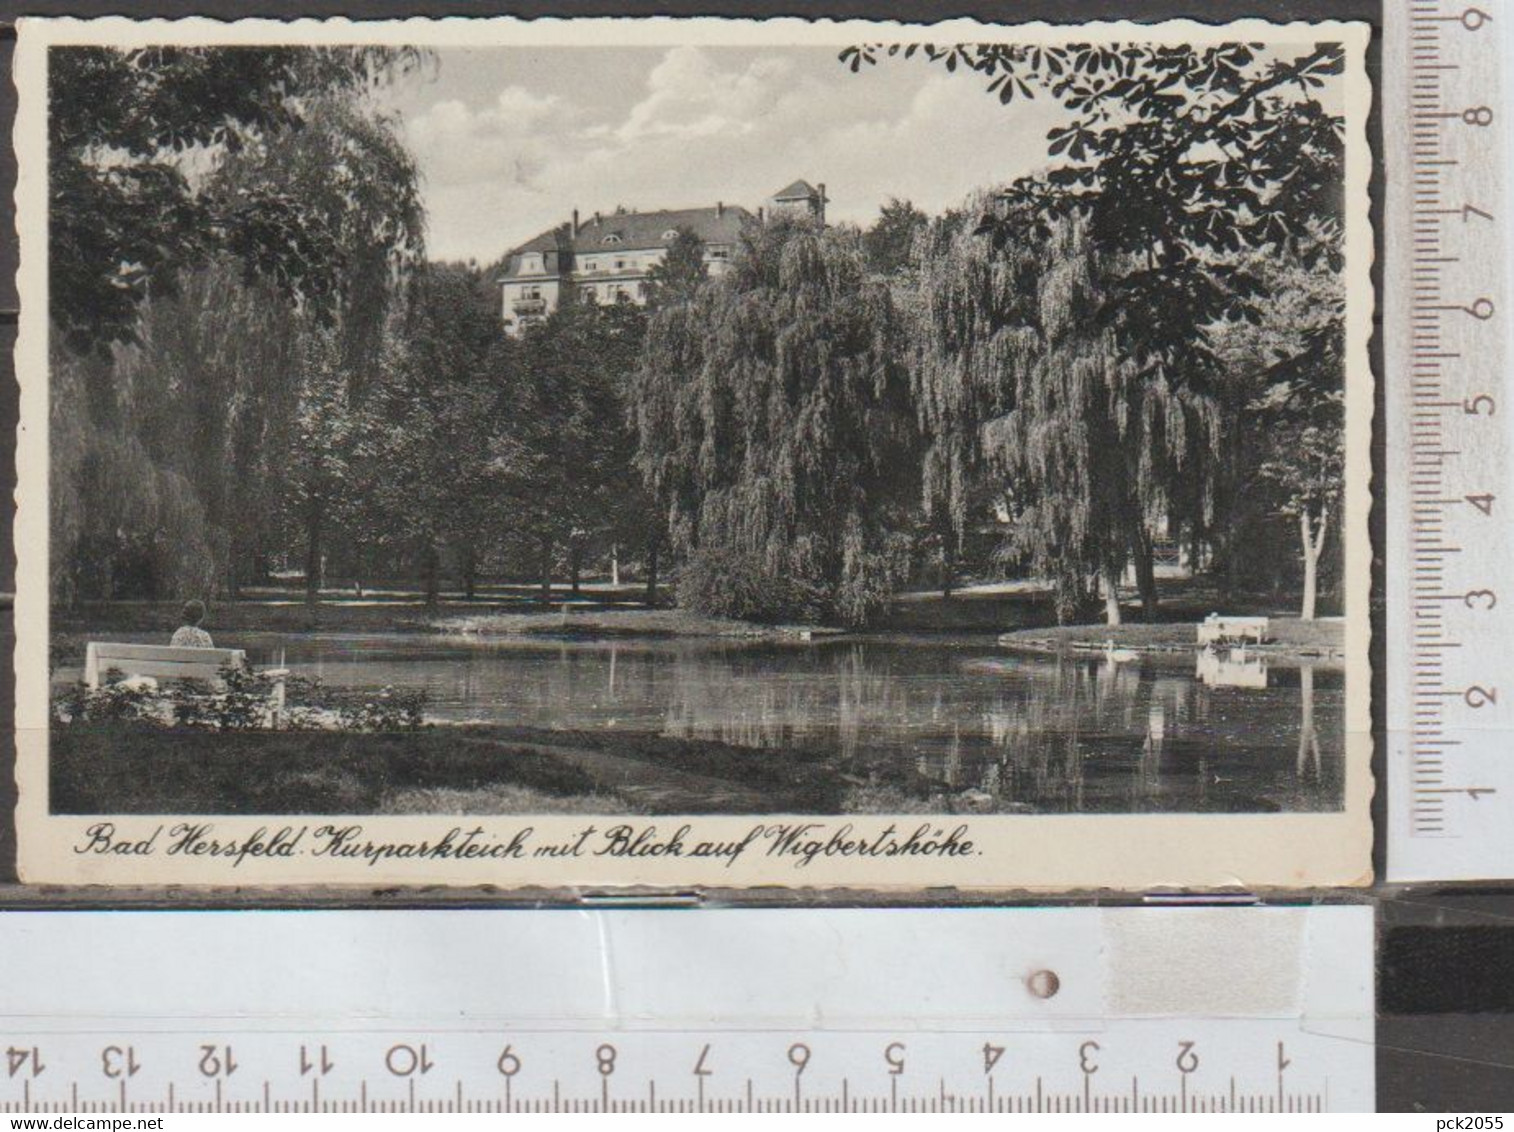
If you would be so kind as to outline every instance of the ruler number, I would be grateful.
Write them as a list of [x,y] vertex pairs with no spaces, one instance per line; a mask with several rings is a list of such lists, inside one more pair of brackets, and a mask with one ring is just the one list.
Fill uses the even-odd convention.
[[1196,1042],[1192,1041],[1179,1041],[1179,1052],[1175,1060],[1176,1066],[1182,1074],[1186,1075],[1195,1071],[1199,1064],[1199,1058],[1195,1052]]
[[615,1071],[616,1061],[618,1052],[615,1046],[605,1042],[596,1049],[597,1070],[602,1077],[610,1077]]
[[1465,312],[1481,321],[1491,320],[1496,310],[1493,301],[1485,297],[1480,297],[1467,306],[1460,308]]
[[1497,704],[1497,688],[1487,688],[1477,685],[1473,685],[1464,692],[1463,697],[1468,706],[1475,708],[1480,708],[1488,704]]
[[201,1055],[198,1065],[200,1073],[205,1077],[228,1076],[233,1074],[237,1067],[230,1045],[219,1047],[213,1044],[202,1044],[200,1047]]
[[1490,395],[1484,394],[1478,394],[1470,398],[1465,399],[1463,403],[1464,412],[1468,415],[1482,415],[1493,416],[1496,411],[1496,403]]
[[39,1049],[34,1046],[27,1048],[9,1047],[6,1052],[9,1078],[14,1078],[20,1073],[25,1072],[30,1077],[35,1078],[46,1068],[42,1062]]
[[1493,110],[1487,106],[1468,107],[1462,112],[1461,117],[1464,123],[1471,126],[1482,127],[1491,126],[1493,119]]
[[427,1043],[421,1043],[418,1047],[401,1042],[389,1048],[385,1055],[385,1066],[392,1075],[400,1077],[409,1077],[418,1071],[424,1076],[434,1068],[434,1062],[430,1057]]
[[983,1047],[984,1069],[985,1074],[991,1073],[1006,1051],[1005,1047],[995,1045],[986,1041]]
[[1497,596],[1494,591],[1487,589],[1478,589],[1467,592],[1463,599],[1466,606],[1473,609],[1490,610],[1497,606]]
[[1488,13],[1474,7],[1470,7],[1463,11],[1459,17],[1459,21],[1466,30],[1473,31],[1480,30],[1486,23],[1491,22],[1492,18]]
[[116,1079],[135,1076],[142,1068],[133,1046],[122,1046],[112,1045],[101,1049],[101,1071],[107,1078]]
[[706,1062],[711,1050],[710,1044],[705,1044],[702,1048],[693,1070],[693,1074],[698,1077],[712,1076],[712,1070],[706,1066]]
[[324,1044],[318,1046],[318,1057],[312,1059],[306,1045],[301,1044],[299,1054],[300,1075],[304,1076],[314,1073],[324,1076],[330,1073],[335,1066],[329,1055],[328,1047]]
[[1079,1046],[1078,1053],[1081,1072],[1088,1076],[1098,1072],[1099,1066],[1092,1056],[1102,1048],[1098,1042],[1090,1040],[1084,1042]]
[[898,1076],[904,1074],[905,1064],[904,1057],[905,1047],[904,1043],[896,1041],[889,1044],[884,1051],[884,1058],[889,1067],[889,1075]]
[[508,1078],[512,1077],[519,1073],[522,1067],[521,1059],[513,1051],[513,1046],[506,1044],[497,1061],[497,1068],[499,1073]]
[[795,1043],[787,1050],[787,1056],[790,1063],[796,1067],[796,1078],[803,1075],[811,1057],[811,1049],[803,1043]]
[[1486,515],[1491,515],[1492,507],[1496,497],[1490,493],[1465,495],[1466,501],[1470,503],[1481,512]]
[[1464,222],[1468,222],[1473,215],[1477,216],[1490,222],[1494,221],[1494,216],[1490,213],[1470,204],[1464,204],[1462,211],[1462,218]]

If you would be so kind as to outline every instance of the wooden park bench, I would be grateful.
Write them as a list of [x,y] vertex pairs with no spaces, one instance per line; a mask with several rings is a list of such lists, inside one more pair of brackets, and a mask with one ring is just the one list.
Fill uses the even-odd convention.
[[1241,617],[1210,614],[1198,627],[1198,644],[1203,645],[1251,641],[1260,644],[1269,638],[1269,619],[1265,617]]
[[[235,649],[180,647],[130,643],[89,642],[86,647],[84,683],[89,690],[99,689],[111,672],[118,671],[125,677],[148,677],[161,681],[194,680],[206,683],[213,691],[225,691],[224,668],[248,669],[245,651]],[[282,721],[285,705],[285,669],[264,672],[275,680],[270,698],[271,725],[278,727]]]

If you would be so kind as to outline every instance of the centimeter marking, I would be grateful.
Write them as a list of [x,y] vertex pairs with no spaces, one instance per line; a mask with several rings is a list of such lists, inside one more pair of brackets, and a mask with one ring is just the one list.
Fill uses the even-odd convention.
[[1267,1092],[1239,1091],[1233,1078],[1225,1092],[1148,1091],[1136,1075],[1125,1092],[1047,1092],[1039,1083],[1035,1091],[998,1093],[991,1084],[976,1096],[949,1092],[943,1078],[933,1092],[904,1092],[894,1085],[885,1093],[855,1093],[843,1077],[839,1093],[816,1095],[758,1095],[748,1079],[745,1090],[732,1096],[672,1096],[653,1078],[646,1079],[641,1095],[611,1095],[607,1086],[599,1095],[566,1095],[556,1080],[549,1096],[468,1096],[460,1079],[450,1095],[421,1097],[412,1086],[403,1097],[373,1097],[365,1080],[356,1094],[333,1098],[322,1094],[318,1083],[312,1085],[309,1097],[273,1097],[271,1082],[263,1082],[263,1095],[249,1099],[227,1099],[219,1088],[213,1100],[191,1100],[176,1096],[172,1085],[156,1099],[131,1099],[123,1083],[116,1098],[92,1099],[80,1094],[78,1083],[70,1081],[68,1099],[43,1100],[30,1097],[0,1103],[0,1113],[561,1113],[757,1113],[837,1112],[986,1113],[1084,1113],[1088,1112],[1215,1113],[1316,1113],[1328,1110],[1328,1090]]
[[[1124,1039],[1106,1025],[1095,1038],[1065,1033],[910,1033],[894,1040],[876,1033],[805,1033],[799,1042],[762,1031],[617,1033],[513,1030],[511,1043],[490,1032],[422,1031],[400,1042],[382,1032],[303,1035],[296,1058],[287,1033],[220,1031],[214,1041],[158,1031],[102,1040],[103,1031],[8,1036],[0,1082],[0,1113],[357,1113],[706,1112],[1299,1113],[1329,1110],[1331,1077],[1319,1070],[1345,1068],[1317,1038],[1288,1025],[1189,1018],[1176,1030],[1146,1026]],[[155,1072],[165,1064],[199,1063],[187,1077]],[[247,1072],[259,1064],[285,1071],[259,1080]],[[94,1062],[92,1075],[68,1076],[80,1062]],[[373,1076],[354,1067],[380,1064],[386,1072]],[[617,1072],[621,1065],[653,1072]],[[765,1072],[752,1074],[754,1056]]]
[[[1387,75],[1405,75],[1388,113],[1404,115],[1389,155],[1389,331],[1397,338],[1388,396],[1395,428],[1389,466],[1394,573],[1390,575],[1390,724],[1395,730],[1390,757],[1408,764],[1393,766],[1396,813],[1390,829],[1390,873],[1398,880],[1487,876],[1514,863],[1493,860],[1474,843],[1432,853],[1414,841],[1475,837],[1501,783],[1474,776],[1484,769],[1464,748],[1497,722],[1498,674],[1506,645],[1494,614],[1509,564],[1501,495],[1504,445],[1498,432],[1505,325],[1501,247],[1504,106],[1498,96],[1499,40],[1494,21],[1514,17],[1514,13],[1485,0],[1489,11],[1454,0],[1397,0],[1389,5]],[[1410,175],[1406,182],[1393,173],[1396,159],[1405,159]]]

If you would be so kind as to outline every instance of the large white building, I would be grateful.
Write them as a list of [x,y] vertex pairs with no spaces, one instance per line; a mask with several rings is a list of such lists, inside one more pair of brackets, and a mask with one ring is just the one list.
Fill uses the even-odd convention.
[[501,287],[503,323],[508,333],[517,334],[557,309],[567,288],[602,303],[629,301],[642,305],[647,299],[646,277],[651,268],[662,261],[681,228],[694,232],[703,241],[705,261],[713,277],[728,270],[743,226],[768,214],[793,213],[811,216],[824,223],[826,199],[824,183],[817,187],[800,180],[775,193],[755,215],[745,208],[718,203],[712,207],[645,212],[617,211],[607,214],[597,212],[583,221],[574,209],[571,222],[547,231],[510,252],[498,281]]

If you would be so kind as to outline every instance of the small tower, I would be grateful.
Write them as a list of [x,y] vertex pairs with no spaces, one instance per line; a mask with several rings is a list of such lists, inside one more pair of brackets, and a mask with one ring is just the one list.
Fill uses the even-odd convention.
[[770,213],[775,216],[780,215],[800,216],[811,219],[819,226],[824,226],[827,200],[826,188],[823,182],[816,187],[801,178],[771,196],[768,203]]

